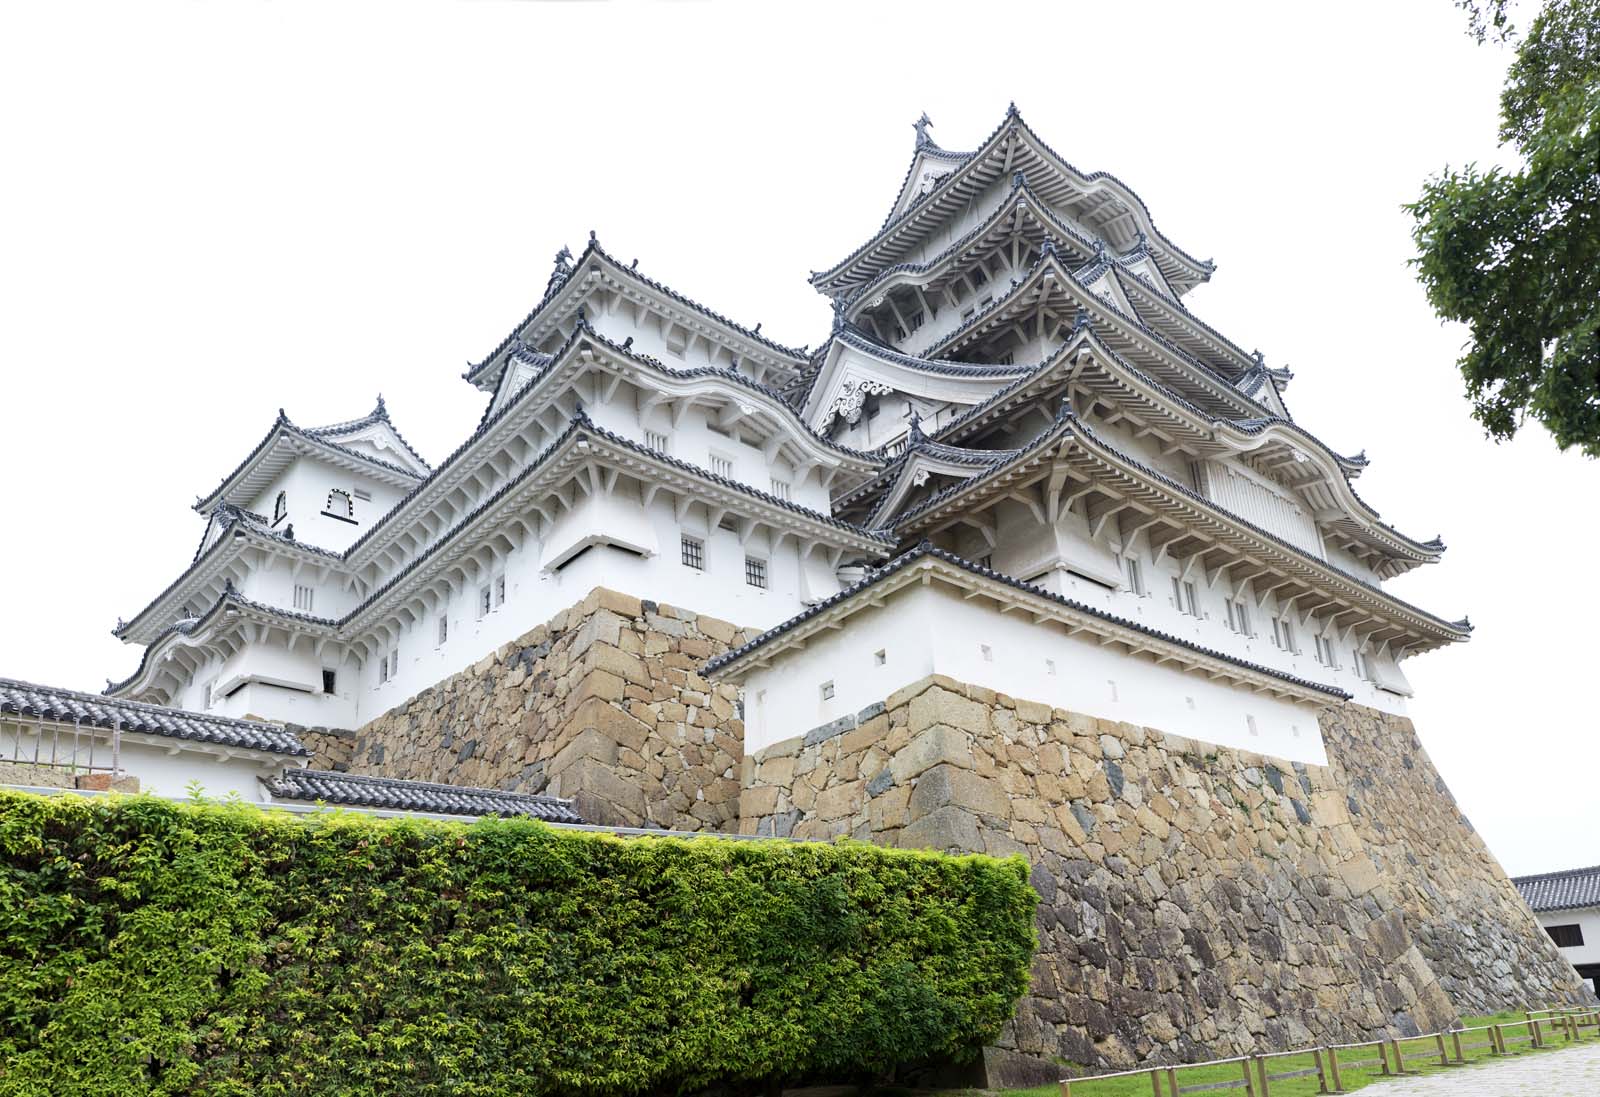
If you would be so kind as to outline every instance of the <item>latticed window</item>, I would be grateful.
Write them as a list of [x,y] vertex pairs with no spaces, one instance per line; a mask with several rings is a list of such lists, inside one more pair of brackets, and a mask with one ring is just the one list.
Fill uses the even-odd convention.
[[774,478],[770,480],[771,492],[775,497],[788,501],[791,497],[791,485],[786,481]]
[[645,440],[647,447],[662,452],[669,452],[670,444],[669,434],[651,430],[645,430]]
[[293,605],[296,610],[308,612],[312,611],[314,606],[314,589],[310,586],[295,584],[293,591]]
[[705,562],[705,548],[703,540],[684,534],[681,539],[681,560],[684,565],[697,570],[704,570]]
[[716,475],[731,479],[734,474],[734,463],[731,457],[713,452],[710,456],[711,471]]
[[747,556],[745,560],[745,574],[747,585],[761,589],[768,589],[767,561],[761,559]]
[[331,489],[328,495],[324,513],[330,516],[353,521],[353,501],[350,493],[342,489]]

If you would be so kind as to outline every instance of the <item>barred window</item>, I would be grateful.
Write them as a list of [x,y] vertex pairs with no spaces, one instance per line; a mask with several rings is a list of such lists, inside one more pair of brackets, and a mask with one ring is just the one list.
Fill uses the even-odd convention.
[[645,442],[648,447],[663,453],[669,452],[670,442],[669,435],[665,433],[651,430],[645,430]]
[[724,478],[732,479],[734,474],[734,463],[732,458],[712,451],[710,455],[711,472]]
[[786,501],[791,498],[791,486],[789,482],[775,478],[770,479],[771,493],[778,498]]
[[686,534],[681,537],[681,560],[684,565],[697,570],[704,570],[705,560],[704,541]]
[[767,561],[747,556],[745,560],[745,574],[747,585],[761,589],[767,589],[768,584],[767,569]]
[[314,606],[314,589],[308,585],[295,584],[293,590],[293,606],[296,610],[308,612],[312,611]]
[[497,577],[495,581],[494,600],[496,606],[503,605],[506,599],[506,581],[504,575]]
[[442,645],[446,643],[448,639],[448,616],[442,611],[438,619],[437,640],[438,644]]

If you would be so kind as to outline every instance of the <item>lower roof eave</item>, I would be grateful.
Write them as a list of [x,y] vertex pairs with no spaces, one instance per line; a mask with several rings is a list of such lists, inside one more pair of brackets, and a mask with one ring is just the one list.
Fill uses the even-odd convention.
[[939,579],[976,597],[988,597],[1003,609],[1017,608],[1033,613],[1036,625],[1047,621],[1063,626],[1069,636],[1085,631],[1108,643],[1121,643],[1130,655],[1150,657],[1241,686],[1285,698],[1318,705],[1351,699],[1347,691],[1307,680],[1192,643],[1050,592],[923,543],[879,568],[848,589],[705,664],[703,672],[709,679],[738,681],[751,671],[772,664],[784,651],[803,646],[812,636],[832,632],[839,621],[862,609],[881,606],[885,597],[907,587]]

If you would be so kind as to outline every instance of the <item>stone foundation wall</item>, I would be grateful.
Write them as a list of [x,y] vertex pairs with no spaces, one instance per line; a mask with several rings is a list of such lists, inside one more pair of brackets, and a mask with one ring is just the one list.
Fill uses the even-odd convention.
[[743,733],[736,686],[712,686],[698,672],[707,659],[755,635],[723,621],[597,588],[577,605],[359,729],[352,739],[314,735],[315,765],[394,777],[490,787],[574,798],[585,821],[602,824],[730,831],[736,827]]
[[1320,717],[1334,781],[1346,794],[1350,816],[1363,845],[1403,907],[1419,947],[1457,1008],[1468,1014],[1526,1007],[1531,1002],[1566,1001],[1573,991],[1571,966],[1559,953],[1489,849],[1460,810],[1422,746],[1411,720],[1348,704],[1325,710]]
[[[934,675],[861,712],[746,758],[741,827],[745,832],[815,838],[844,834],[900,846],[1026,854],[1042,899],[1033,986],[1001,1044],[1032,1057],[1108,1066],[1155,1060],[1179,1060],[1438,1029],[1466,1010],[1446,989],[1499,983],[1501,961],[1522,961],[1510,990],[1519,1004],[1571,1000],[1581,991],[1527,911],[1489,910],[1474,948],[1461,954],[1439,923],[1505,879],[1486,851],[1463,857],[1446,832],[1433,865],[1419,870],[1406,857],[1409,844],[1465,824],[1407,777],[1386,786],[1389,728],[1380,714],[1352,718],[1329,743],[1347,768],[1302,766],[1059,710]],[[1424,783],[1438,780],[1411,738],[1405,740],[1413,765],[1393,765]],[[1377,819],[1393,813],[1407,819],[1388,828],[1389,843],[1368,847]],[[1448,985],[1436,973],[1445,957],[1459,958]],[[1344,786],[1354,771],[1372,784],[1354,795]]]

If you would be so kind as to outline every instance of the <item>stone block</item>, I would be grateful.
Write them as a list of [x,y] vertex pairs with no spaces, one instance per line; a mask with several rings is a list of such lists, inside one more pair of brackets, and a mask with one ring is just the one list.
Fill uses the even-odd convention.
[[997,781],[983,777],[973,771],[942,763],[927,770],[916,781],[909,802],[910,818],[914,822],[946,806],[953,805],[974,813],[1002,819],[1010,818],[1010,800]]
[[910,700],[909,724],[913,733],[938,724],[956,728],[975,735],[985,735],[989,730],[988,708],[948,689],[936,686],[925,690]]
[[[643,659],[625,652],[611,643],[597,641],[587,651],[584,657],[584,664],[586,668],[608,671],[627,682],[642,686],[651,684],[653,680]],[[598,615],[590,620],[598,620]]]
[[696,617],[694,623],[701,633],[725,647],[732,642],[737,630],[731,623],[715,618],[704,615]]
[[937,764],[946,763],[962,768],[972,769],[975,763],[970,738],[967,733],[945,725],[933,725],[919,732],[902,748],[895,753],[890,762],[890,768],[896,783],[906,783]]
[[776,812],[780,799],[781,790],[775,784],[742,789],[739,795],[739,810],[741,818],[749,820]]
[[551,781],[555,795],[574,799],[576,808],[586,822],[609,826],[640,826],[646,819],[646,799],[637,779],[626,779],[594,759],[581,759]]
[[616,741],[595,728],[585,728],[577,733],[562,749],[558,751],[547,767],[547,772],[554,776],[561,773],[578,762],[586,760],[609,766],[617,762],[618,746]]
[[643,613],[642,604],[638,598],[603,587],[591,592],[596,598],[598,607],[609,611],[625,619],[633,619],[641,617]]
[[977,852],[983,848],[975,815],[951,804],[912,822],[898,833],[897,844],[905,849],[930,849],[942,851]]
[[652,735],[652,728],[633,716],[612,704],[593,698],[585,700],[565,723],[562,731],[593,729],[618,744],[636,751],[641,751],[646,741]]

